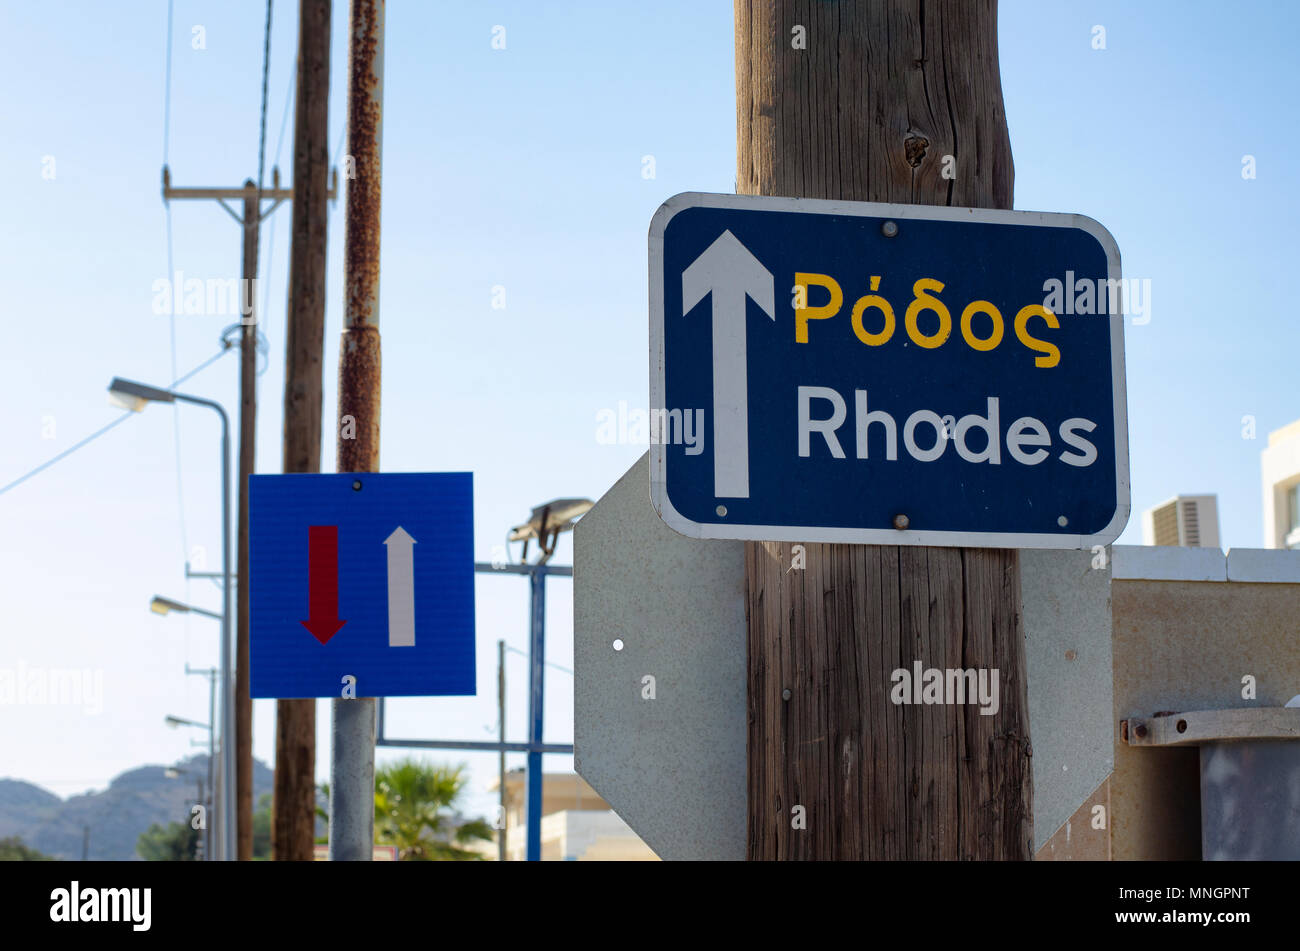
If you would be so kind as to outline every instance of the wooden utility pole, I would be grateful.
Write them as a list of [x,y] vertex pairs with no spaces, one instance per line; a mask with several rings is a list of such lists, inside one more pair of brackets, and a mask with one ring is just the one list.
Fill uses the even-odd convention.
[[237,524],[237,611],[235,679],[236,808],[237,858],[241,861],[252,860],[252,715],[249,666],[249,604],[248,591],[249,515],[248,484],[255,465],[256,421],[256,376],[258,321],[256,302],[256,284],[259,257],[260,205],[258,185],[250,179],[244,182],[242,288],[247,298],[241,307],[240,370],[241,405],[239,442]]
[[[748,854],[751,859],[1031,859],[1031,773],[1018,552],[1011,550],[807,544],[805,570],[792,570],[791,544],[746,543],[748,650]],[[995,0],[735,0],[738,163],[737,191],[749,194],[1010,209],[1013,169],[999,75]],[[999,670],[1002,702],[992,717],[969,705],[896,705],[890,701],[891,672],[916,660],[937,668],[986,668]]]
[[[252,859],[252,715],[249,662],[249,633],[250,611],[248,571],[249,533],[248,483],[255,466],[256,412],[256,356],[259,320],[256,307],[256,285],[260,224],[285,200],[295,199],[294,188],[281,188],[278,168],[273,170],[273,188],[260,190],[253,180],[246,180],[241,188],[172,187],[169,168],[163,167],[163,199],[216,199],[243,228],[242,287],[237,297],[240,314],[240,378],[241,400],[238,481],[237,549],[238,553],[234,703],[235,722],[234,735],[236,826],[236,856],[240,861]],[[314,701],[278,701],[276,802],[294,803],[293,795],[278,796],[282,774],[297,789],[297,770],[304,764],[311,797],[304,859],[311,859],[314,840]],[[287,760],[281,760],[280,735],[286,727],[281,714],[284,704],[311,704],[308,745],[305,761],[298,746]],[[291,431],[299,427],[286,419],[286,472],[319,470],[320,407],[319,378],[321,358],[317,347],[316,437],[314,470],[289,469]],[[328,163],[327,147],[321,144],[320,202],[336,197],[337,179],[327,191],[324,170]],[[324,84],[328,84],[328,2],[325,21]],[[225,201],[243,199],[243,215],[237,215]],[[294,737],[300,736],[303,728],[290,715],[288,727]],[[324,299],[324,263],[319,270],[319,296]],[[295,200],[294,224],[295,256],[299,226]],[[262,212],[259,199],[272,199],[271,207]],[[322,220],[320,254],[323,262],[324,224]],[[289,367],[293,365],[291,318]],[[323,339],[323,308],[317,336]],[[301,127],[302,113],[300,97],[297,122]],[[302,85],[302,62],[299,66],[299,93]],[[301,159],[295,156],[295,181]],[[321,143],[327,134],[322,117]],[[326,98],[327,88],[318,95]],[[286,386],[292,386],[292,373]]]
[[[163,166],[163,200],[216,200],[242,227],[242,263],[240,287],[232,302],[239,311],[241,403],[238,472],[237,591],[233,738],[222,733],[223,749],[232,749],[236,775],[234,779],[235,813],[235,855],[224,855],[225,860],[252,859],[252,716],[249,673],[249,612],[247,570],[248,542],[248,478],[254,469],[256,414],[256,353],[258,330],[256,286],[260,224],[284,201],[293,197],[292,189],[280,189],[278,168],[273,171],[273,188],[260,190],[251,179],[238,188],[172,187],[169,167]],[[244,201],[242,217],[227,204],[227,199]],[[273,199],[273,205],[263,213],[259,199]],[[222,784],[222,797],[233,795],[231,789]],[[178,296],[183,290],[178,285],[172,292]],[[232,660],[223,656],[223,666]]]
[[[328,103],[332,0],[300,0],[294,147],[294,195],[288,306],[282,466],[285,473],[319,473],[322,433],[323,346],[326,282],[327,214],[328,132]],[[277,700],[276,751],[273,804],[272,845],[274,859],[308,861],[313,858],[315,815],[315,767],[316,701],[312,699]]]

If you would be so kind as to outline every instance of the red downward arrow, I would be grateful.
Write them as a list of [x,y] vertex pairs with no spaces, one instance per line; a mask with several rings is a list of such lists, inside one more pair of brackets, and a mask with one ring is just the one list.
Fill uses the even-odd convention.
[[322,644],[328,642],[347,622],[338,618],[338,526],[309,526],[308,548],[309,562],[309,619],[300,622]]

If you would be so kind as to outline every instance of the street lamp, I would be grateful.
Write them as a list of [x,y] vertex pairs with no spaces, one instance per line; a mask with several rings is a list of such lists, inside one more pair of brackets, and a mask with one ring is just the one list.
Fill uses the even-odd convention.
[[171,403],[178,399],[197,402],[199,401],[175,394],[170,391],[115,377],[109,385],[110,402],[133,412],[141,412],[149,402],[160,402]]
[[[206,729],[210,736],[206,745],[208,753],[206,766],[208,794],[210,798],[216,795],[213,779],[215,765],[215,731],[212,726],[215,721],[215,693],[216,681],[219,671],[215,668],[193,668],[186,662],[185,671],[186,675],[203,675],[209,680],[209,723],[204,724],[169,715],[164,719],[168,726],[174,728],[184,724]],[[209,803],[210,813],[205,824],[206,854],[207,860],[215,860],[217,856],[212,848],[212,830],[217,818]],[[190,745],[202,747],[202,743],[196,744],[192,739]]]
[[[223,615],[160,596],[155,596],[150,603],[150,610],[160,615],[171,613],[195,613],[220,620]],[[203,675],[209,679],[209,724],[215,723],[215,693],[216,679],[219,672],[216,668],[191,668],[187,662],[185,668],[186,674]],[[209,735],[208,745],[207,781],[210,794],[214,794],[213,774],[215,759],[215,732],[210,725],[206,725]],[[208,854],[210,858],[215,857],[212,851],[210,841],[212,825],[217,820],[214,814],[206,825],[206,833],[209,839]],[[179,725],[171,721],[177,718],[167,717],[168,725],[174,727]],[[201,745],[191,740],[191,746]]]
[[[543,790],[542,754],[539,748],[543,741],[543,716],[545,621],[545,590],[546,564],[553,555],[559,535],[574,528],[575,523],[595,504],[586,498],[561,498],[533,508],[528,521],[512,529],[508,537],[509,541],[524,541],[521,561],[529,569],[530,595],[529,751],[527,755],[527,823],[526,857],[530,861],[539,861],[541,857],[541,821]],[[536,539],[540,553],[536,564],[527,564],[527,547],[530,539]],[[504,755],[499,766],[504,770]]]
[[[199,839],[198,848],[202,853],[202,860],[211,860],[210,847],[210,824],[205,814],[204,819],[204,838]],[[208,807],[204,792],[204,779],[200,776],[196,776],[196,780],[198,796],[197,803],[205,811]],[[164,771],[164,776],[169,779],[179,778],[183,775],[189,776],[194,774],[190,770],[168,767]],[[176,725],[169,722],[173,720],[180,720],[180,718],[168,717],[169,725]],[[189,723],[193,721],[182,721]]]
[[135,412],[140,412],[151,402],[170,403],[181,401],[210,408],[220,415],[222,430],[221,444],[222,460],[222,542],[224,583],[223,596],[221,663],[222,697],[222,769],[223,815],[222,830],[223,858],[230,861],[236,856],[235,835],[235,762],[233,708],[230,670],[232,653],[231,646],[230,460],[229,419],[222,406],[213,401],[114,377],[108,388],[111,402]]
[[[215,691],[216,683],[219,672],[216,668],[191,668],[187,662],[184,669],[187,675],[201,675],[207,677],[209,684],[209,724],[215,723]],[[215,796],[215,787],[213,782],[215,737],[215,730],[209,725],[209,733],[207,767],[207,780],[208,794],[210,798]],[[211,838],[212,825],[216,815],[210,817],[206,832],[208,839],[207,852],[212,857]],[[191,739],[191,746],[195,745]]]
[[[208,795],[212,796],[216,793],[212,786],[212,738],[215,732],[211,725],[168,714],[164,719],[167,726],[174,729],[184,725],[209,730],[208,783]],[[204,815],[204,860],[211,861],[217,858],[212,849],[212,815]],[[164,771],[165,778],[177,778],[183,774],[189,775],[190,771],[168,766]],[[208,809],[208,800],[203,797],[203,780],[200,776],[198,780],[199,788],[199,803]]]
[[595,505],[591,500],[583,498],[564,498],[551,501],[533,509],[528,521],[512,529],[508,536],[509,542],[524,541],[524,546],[520,561],[526,562],[529,539],[536,539],[541,554],[538,563],[545,563],[553,554],[556,543],[560,534],[573,528],[576,521]]
[[150,604],[150,611],[160,615],[166,615],[171,612],[182,613],[194,613],[220,620],[224,618],[222,614],[179,602],[159,596],[154,596]]
[[192,726],[210,730],[212,726],[200,722],[172,715],[168,715],[164,718],[166,723],[169,727],[176,728],[183,725]]

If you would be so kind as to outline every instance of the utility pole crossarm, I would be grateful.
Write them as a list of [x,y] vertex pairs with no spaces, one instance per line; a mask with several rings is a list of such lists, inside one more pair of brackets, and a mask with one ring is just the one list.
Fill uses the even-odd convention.
[[[245,188],[218,188],[190,187],[188,188],[165,188],[163,194],[164,200],[179,199],[242,199],[246,193]],[[293,189],[280,188],[278,189],[263,189],[262,194],[263,199],[275,199],[280,200],[293,199]]]
[[[164,166],[162,172],[162,197],[164,201],[200,199],[223,201],[228,199],[233,200],[243,200],[249,191],[245,185],[233,188],[211,187],[172,187],[169,166]],[[280,187],[279,170],[274,168],[272,188],[263,188],[260,192],[261,198],[275,201],[272,207],[261,214],[261,218],[267,218],[280,203],[293,199],[295,190],[291,187],[286,188]],[[326,193],[326,198],[331,202],[336,201],[338,194],[338,175],[337,168],[332,168],[330,185]]]

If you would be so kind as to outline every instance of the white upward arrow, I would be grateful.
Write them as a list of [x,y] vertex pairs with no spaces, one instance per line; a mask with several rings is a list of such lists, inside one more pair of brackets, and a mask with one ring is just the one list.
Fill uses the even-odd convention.
[[774,285],[773,274],[727,229],[682,273],[683,314],[689,313],[708,293],[712,295],[713,408],[715,498],[749,498],[747,353],[746,344],[746,296],[750,297],[775,322]]
[[413,560],[413,546],[417,542],[399,525],[384,542],[387,547],[387,564],[389,635],[388,642],[390,647],[415,646]]

